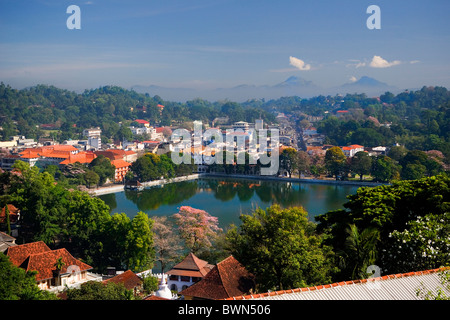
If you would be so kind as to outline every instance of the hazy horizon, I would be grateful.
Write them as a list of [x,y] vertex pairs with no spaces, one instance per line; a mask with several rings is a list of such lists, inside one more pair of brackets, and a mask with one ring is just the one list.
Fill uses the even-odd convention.
[[[293,92],[305,97],[314,95],[339,93],[342,85],[355,83],[365,75],[400,91],[407,89],[418,89],[424,86],[439,86],[450,87],[450,48],[449,21],[446,15],[450,8],[450,2],[443,0],[390,1],[382,0],[373,2],[356,0],[336,1],[291,0],[273,1],[197,0],[193,1],[167,0],[163,2],[107,0],[80,1],[40,0],[0,0],[0,26],[3,32],[0,38],[0,81],[19,89],[40,84],[46,84],[78,92],[108,85],[115,85],[125,88],[156,86],[155,93],[168,100],[174,97],[204,96],[207,100],[256,98]],[[365,11],[374,4],[380,7],[381,29],[369,29],[365,23],[372,16]],[[80,29],[69,29],[68,24],[73,12],[65,12],[73,4],[80,8]],[[272,88],[292,77],[303,79],[301,83],[276,90]]]

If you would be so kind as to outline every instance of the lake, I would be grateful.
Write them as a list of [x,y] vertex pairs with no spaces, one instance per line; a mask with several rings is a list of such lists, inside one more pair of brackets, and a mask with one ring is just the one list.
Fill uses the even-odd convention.
[[314,221],[313,217],[332,210],[342,209],[344,204],[347,200],[346,196],[357,192],[358,186],[344,185],[335,185],[311,183],[304,183],[277,181],[268,181],[252,179],[220,178],[207,177],[194,180],[167,184],[162,186],[147,188],[140,192],[126,190],[119,192],[99,196],[110,208],[111,213],[124,213],[132,219],[140,210],[151,216],[160,216],[171,215],[178,212],[178,208],[185,205],[204,210],[219,219],[219,227],[225,228],[232,223],[239,225],[240,221],[239,217],[241,213],[248,214],[258,207],[265,209],[273,204],[278,204],[282,207],[303,206],[309,214],[310,220]]

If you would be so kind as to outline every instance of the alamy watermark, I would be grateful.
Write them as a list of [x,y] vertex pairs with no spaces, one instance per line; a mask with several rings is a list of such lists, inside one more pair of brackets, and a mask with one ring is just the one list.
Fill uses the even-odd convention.
[[[75,5],[71,5],[67,7],[66,12],[67,14],[71,14],[66,21],[66,25],[69,30],[77,29],[77,30],[81,29],[81,10],[79,6]],[[366,21],[366,25],[369,30],[381,29],[381,10],[379,6],[375,5],[371,5],[367,8],[366,13],[371,15]]]
[[[246,164],[255,165],[259,162],[261,165],[261,175],[273,175],[277,174],[279,167],[279,129],[229,129],[223,134],[221,130],[214,128],[203,131],[203,126],[201,121],[195,121],[193,134],[186,129],[177,129],[172,132],[172,141],[178,141],[175,152],[171,154],[172,161],[176,164],[191,164],[194,157],[194,164],[204,164],[208,165],[217,164],[223,164],[225,159],[225,164]],[[247,160],[245,153],[249,155]]]

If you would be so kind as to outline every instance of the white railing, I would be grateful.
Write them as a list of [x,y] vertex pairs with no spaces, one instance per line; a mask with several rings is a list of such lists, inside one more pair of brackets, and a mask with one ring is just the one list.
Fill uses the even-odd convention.
[[101,282],[103,280],[101,275],[89,272],[86,273],[86,278],[75,282],[70,281],[70,283],[66,283],[65,285],[56,286],[52,286],[46,291],[49,291],[55,293],[61,292],[67,289],[67,288],[71,289],[78,288],[84,283],[91,281],[97,281]]

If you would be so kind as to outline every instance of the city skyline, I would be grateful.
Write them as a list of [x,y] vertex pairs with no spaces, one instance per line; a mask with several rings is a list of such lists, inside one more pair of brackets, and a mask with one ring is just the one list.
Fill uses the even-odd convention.
[[[366,76],[402,90],[431,85],[450,86],[449,39],[449,24],[446,14],[450,8],[448,1],[352,1],[242,1],[222,0],[186,2],[175,0],[161,2],[135,1],[57,1],[53,0],[17,1],[0,0],[0,26],[3,31],[0,40],[0,81],[19,89],[38,84],[46,84],[77,91],[108,85],[117,85],[125,88],[153,86],[213,91],[218,88],[230,88],[243,85],[254,86],[274,86],[288,79],[300,79],[323,88],[332,88],[353,83]],[[381,11],[381,29],[370,30],[365,23],[371,15],[365,12],[370,5],[378,5]],[[65,11],[71,4],[80,7],[80,29],[69,29],[66,22],[71,15]]]

